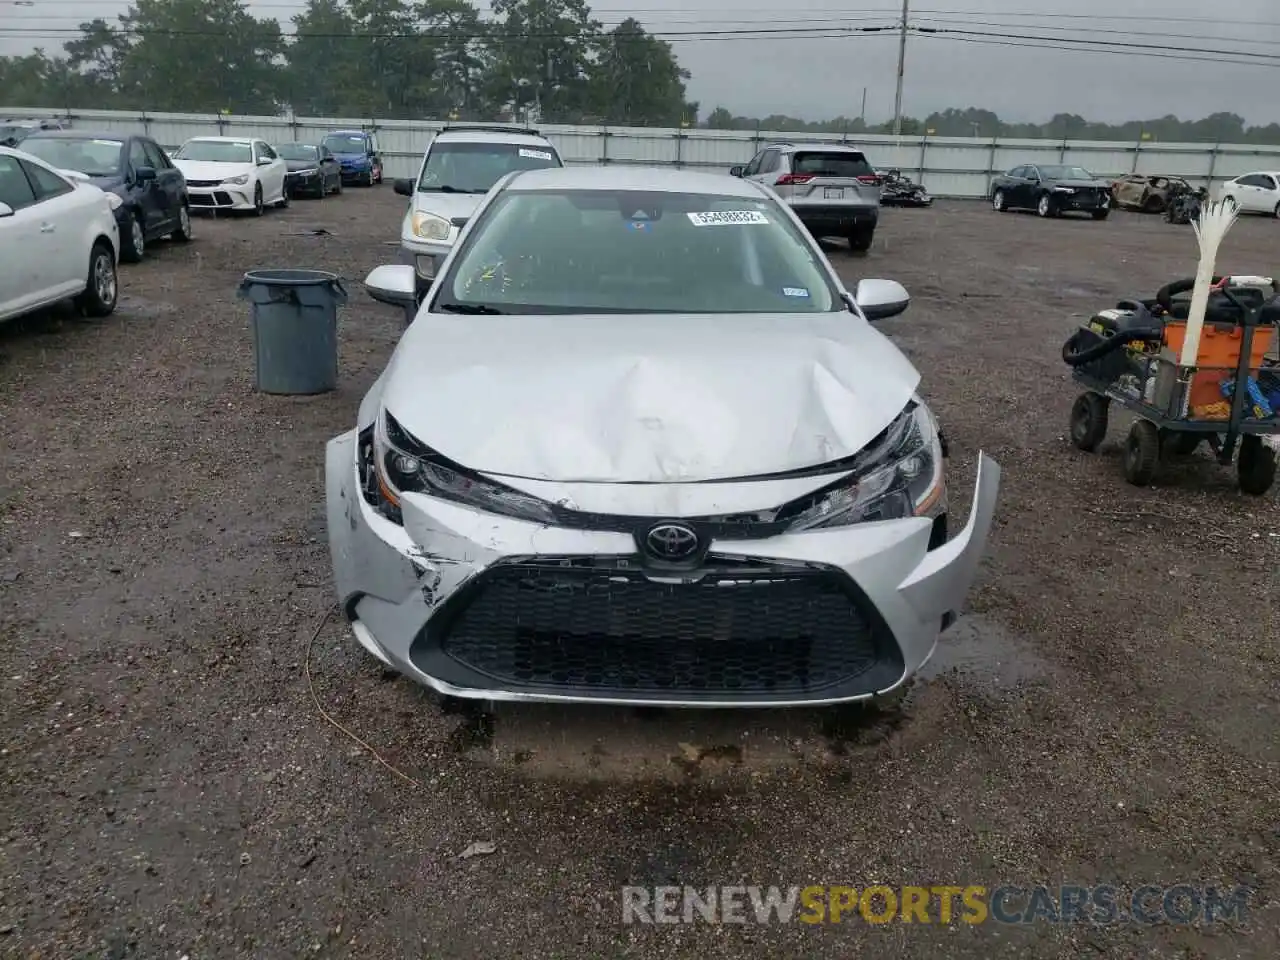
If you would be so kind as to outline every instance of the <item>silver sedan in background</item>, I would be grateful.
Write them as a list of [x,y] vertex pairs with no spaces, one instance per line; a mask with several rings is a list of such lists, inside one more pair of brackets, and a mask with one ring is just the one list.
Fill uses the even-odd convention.
[[[607,168],[522,171],[499,180],[470,219],[383,372],[364,399],[354,428],[328,443],[328,526],[337,592],[356,639],[384,663],[443,694],[467,698],[721,707],[837,703],[888,693],[920,669],[965,600],[992,521],[1000,468],[980,455],[973,506],[963,530],[950,530],[943,446],[934,417],[917,392],[920,374],[872,322],[906,310],[907,292],[891,281],[863,280],[851,295],[794,214],[767,189],[739,178],[695,172]],[[416,279],[410,266],[382,266],[365,281],[374,298],[414,308]]]

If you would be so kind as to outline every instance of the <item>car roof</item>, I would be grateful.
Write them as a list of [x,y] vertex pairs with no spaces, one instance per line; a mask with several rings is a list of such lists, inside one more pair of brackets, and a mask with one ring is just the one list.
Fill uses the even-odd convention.
[[88,131],[81,129],[41,129],[32,133],[28,139],[64,139],[87,140],[105,140],[124,141],[131,138],[144,136],[139,134],[101,131]]
[[844,152],[864,154],[864,150],[858,146],[842,143],[836,143],[817,141],[775,141],[764,145],[766,149],[772,148],[795,151],[806,150],[820,150],[832,152]]
[[188,142],[227,142],[248,145],[258,141],[262,138],[254,138],[223,136],[197,136],[188,138]]
[[526,132],[513,129],[509,131],[492,129],[452,127],[443,129],[437,133],[432,142],[433,144],[442,140],[453,142],[513,144],[544,147],[552,146],[546,137],[533,131]]
[[725,174],[654,167],[620,166],[583,166],[530,170],[517,173],[507,187],[511,189],[539,191],[580,190],[609,191],[647,191],[700,194],[758,199],[768,195],[752,182]]

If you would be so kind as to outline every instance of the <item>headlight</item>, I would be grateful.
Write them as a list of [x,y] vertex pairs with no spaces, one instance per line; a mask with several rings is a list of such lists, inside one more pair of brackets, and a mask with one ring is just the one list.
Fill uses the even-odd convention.
[[117,194],[109,192],[106,195],[108,205],[110,210],[114,211],[120,208],[123,204],[123,199]]
[[446,220],[433,214],[421,212],[416,212],[412,215],[411,222],[413,233],[420,238],[430,240],[447,240],[452,225]]
[[1067,194],[1073,194],[1076,192],[1075,188],[1065,187],[1063,186],[1053,187],[1053,192]]
[[250,179],[248,174],[244,174],[233,177],[227,178],[222,181],[223,184],[238,185],[246,184]]
[[942,448],[936,423],[931,413],[923,403],[913,402],[863,453],[862,463],[853,474],[814,496],[783,509],[782,514],[795,511],[788,530],[794,531],[844,526],[852,523],[897,519],[914,516],[933,517],[946,511],[947,503]]
[[378,489],[385,506],[384,513],[399,522],[401,493],[420,493],[509,517],[541,523],[555,523],[555,513],[549,503],[479,477],[436,453],[408,434],[388,412],[383,410],[374,431],[373,452]]
[[319,168],[309,168],[296,171],[294,171],[295,175],[304,177],[319,174]]

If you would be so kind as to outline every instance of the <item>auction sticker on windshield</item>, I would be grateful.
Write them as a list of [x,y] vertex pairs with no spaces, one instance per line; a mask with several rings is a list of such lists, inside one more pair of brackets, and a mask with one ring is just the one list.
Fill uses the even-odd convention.
[[696,226],[743,224],[768,224],[769,220],[761,212],[750,210],[742,210],[738,211],[696,212],[687,213],[688,218]]
[[526,158],[544,160],[553,160],[551,152],[522,148],[518,149],[519,157]]

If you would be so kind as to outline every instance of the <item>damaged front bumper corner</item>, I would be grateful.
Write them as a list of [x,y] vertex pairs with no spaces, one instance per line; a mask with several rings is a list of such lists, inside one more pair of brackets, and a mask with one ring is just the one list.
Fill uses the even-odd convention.
[[[361,493],[357,461],[358,436],[354,430],[329,442],[326,455],[328,525],[335,583],[344,613],[359,644],[385,664],[444,695],[464,698],[704,707],[818,705],[864,699],[889,692],[911,677],[931,657],[944,625],[958,613],[971,586],[991,527],[1001,473],[995,461],[980,455],[972,510],[963,530],[930,551],[931,520],[915,518],[785,534],[764,539],[712,541],[703,585],[675,585],[642,569],[631,533],[551,527],[481,512],[436,498],[406,493],[401,504],[403,527],[385,518]],[[843,633],[830,629],[830,646],[769,643],[781,679],[771,688],[766,660],[756,659],[756,674],[743,673],[743,638],[759,617],[780,608],[834,610],[838,619],[848,602],[850,638],[865,625],[865,664],[838,677]],[[582,649],[610,648],[618,659],[563,664],[562,684],[518,681],[493,663],[510,664],[504,637],[524,630],[524,658],[553,653],[567,643],[570,626],[591,637]],[[628,688],[622,680],[635,674],[664,626],[689,638],[663,651],[666,664],[675,659],[688,688]],[[825,668],[832,682],[794,683],[796,658],[806,658],[806,678]],[[538,623],[559,616],[564,629],[537,633]],[[465,657],[452,644],[460,633],[469,633]],[[610,686],[581,683],[586,675],[612,678]],[[681,607],[685,595],[697,595],[697,603]],[[814,621],[815,636],[830,625]],[[665,589],[659,604],[648,595]]]

